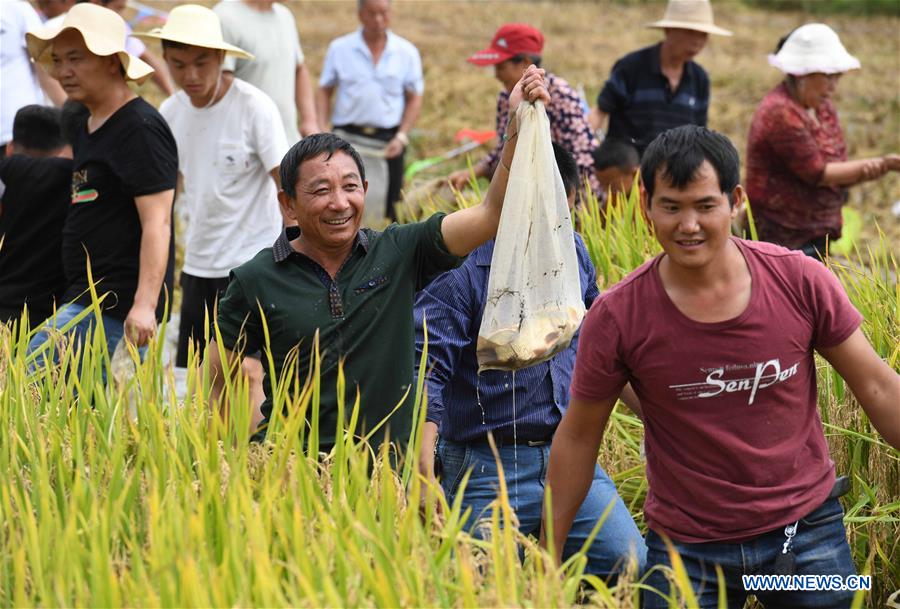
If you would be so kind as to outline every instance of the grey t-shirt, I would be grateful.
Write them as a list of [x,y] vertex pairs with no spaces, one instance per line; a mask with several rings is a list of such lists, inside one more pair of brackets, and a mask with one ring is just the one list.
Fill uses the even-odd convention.
[[252,84],[270,96],[275,102],[283,121],[289,146],[301,139],[297,125],[297,113],[295,97],[296,85],[296,67],[305,61],[295,20],[290,10],[282,4],[274,3],[269,11],[259,11],[238,0],[223,0],[212,9],[219,15],[225,40],[255,55],[255,60],[238,59],[226,56],[225,69],[234,71],[237,77]]

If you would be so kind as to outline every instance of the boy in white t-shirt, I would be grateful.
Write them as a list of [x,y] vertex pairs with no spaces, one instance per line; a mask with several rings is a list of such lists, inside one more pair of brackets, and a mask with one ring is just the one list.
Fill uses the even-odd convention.
[[172,10],[165,26],[140,36],[162,40],[164,58],[180,91],[163,102],[160,112],[169,124],[178,144],[179,170],[188,218],[181,283],[183,291],[176,367],[186,367],[191,340],[201,350],[205,345],[206,315],[211,316],[216,297],[224,292],[231,269],[249,260],[260,250],[271,245],[281,232],[282,220],[277,201],[279,165],[288,147],[281,119],[274,102],[260,90],[222,70],[225,54],[252,59],[249,53],[224,42],[218,18],[210,9],[196,5],[182,5]]

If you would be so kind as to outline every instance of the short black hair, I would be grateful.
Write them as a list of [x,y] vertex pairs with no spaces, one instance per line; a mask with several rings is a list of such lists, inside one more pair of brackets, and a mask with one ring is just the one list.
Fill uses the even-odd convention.
[[[357,0],[357,5],[358,11],[362,9],[366,3],[368,1],[366,0]],[[388,0],[388,4],[390,5],[392,4],[391,0]]]
[[[774,54],[779,53],[786,42],[790,37],[799,27],[793,29],[787,34],[780,38],[774,50]],[[794,85],[796,82],[796,76],[791,74],[786,74],[785,79],[789,84]]]
[[673,186],[680,189],[685,187],[693,180],[704,161],[709,161],[717,175],[721,192],[727,194],[732,207],[734,203],[731,197],[733,190],[740,182],[740,160],[738,152],[731,141],[724,135],[697,125],[685,125],[661,133],[652,141],[643,154],[641,166],[641,173],[649,204],[652,200],[656,177],[658,172]]
[[78,101],[68,100],[62,105],[60,116],[60,129],[63,142],[68,144],[74,147],[80,133],[86,129],[86,122],[90,113],[87,107]]
[[567,196],[571,196],[580,185],[580,176],[578,167],[574,158],[568,150],[557,143],[552,144],[555,159],[564,187]]
[[613,137],[607,137],[602,143],[593,153],[594,167],[595,170],[603,170],[609,168],[617,168],[625,171],[629,171],[640,165],[640,155],[636,147],[632,141]]
[[161,39],[160,41],[163,51],[170,49],[174,49],[178,50],[190,48],[188,47],[192,46],[185,43],[164,39]]
[[776,45],[774,52],[776,54],[780,51],[788,39],[798,28],[791,29],[792,30],[782,37],[781,37]]
[[533,64],[537,67],[541,67],[542,56],[538,54],[520,53],[510,58],[510,61],[517,63],[522,63]]
[[34,104],[21,107],[15,114],[13,125],[13,141],[16,147],[38,152],[51,152],[59,149],[64,145],[60,128],[60,109]]
[[362,181],[365,182],[365,170],[361,157],[349,142],[331,133],[318,133],[304,138],[292,146],[282,159],[280,166],[280,175],[282,188],[290,198],[294,198],[296,186],[299,176],[299,169],[302,162],[326,153],[326,159],[330,159],[335,153],[340,152],[348,154],[356,164]]

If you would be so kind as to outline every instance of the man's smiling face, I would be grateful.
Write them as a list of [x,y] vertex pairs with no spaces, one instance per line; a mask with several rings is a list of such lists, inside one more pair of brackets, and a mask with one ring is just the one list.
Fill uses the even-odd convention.
[[301,238],[318,249],[330,250],[339,249],[351,245],[359,229],[364,210],[366,186],[352,157],[340,150],[331,155],[325,153],[303,161],[298,168],[298,177],[293,199],[284,197],[282,202],[287,216],[297,221],[301,231]]
[[[691,181],[683,188],[674,187],[666,178],[663,169],[657,170],[653,195],[648,211],[657,239],[674,265],[687,269],[700,269],[715,261],[723,252],[729,240],[732,220],[739,209],[731,205],[727,194],[722,192],[717,173],[709,161],[705,161],[697,169]],[[732,194],[738,202],[744,197],[739,185]]]

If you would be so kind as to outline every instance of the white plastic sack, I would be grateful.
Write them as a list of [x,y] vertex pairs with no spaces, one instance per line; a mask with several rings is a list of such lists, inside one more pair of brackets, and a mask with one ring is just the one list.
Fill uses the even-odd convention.
[[585,313],[572,225],[566,194],[553,154],[549,122],[543,104],[522,102],[517,112],[518,135],[516,152],[512,163],[491,265],[486,303],[477,343],[479,369],[516,370],[545,361],[568,346]]

